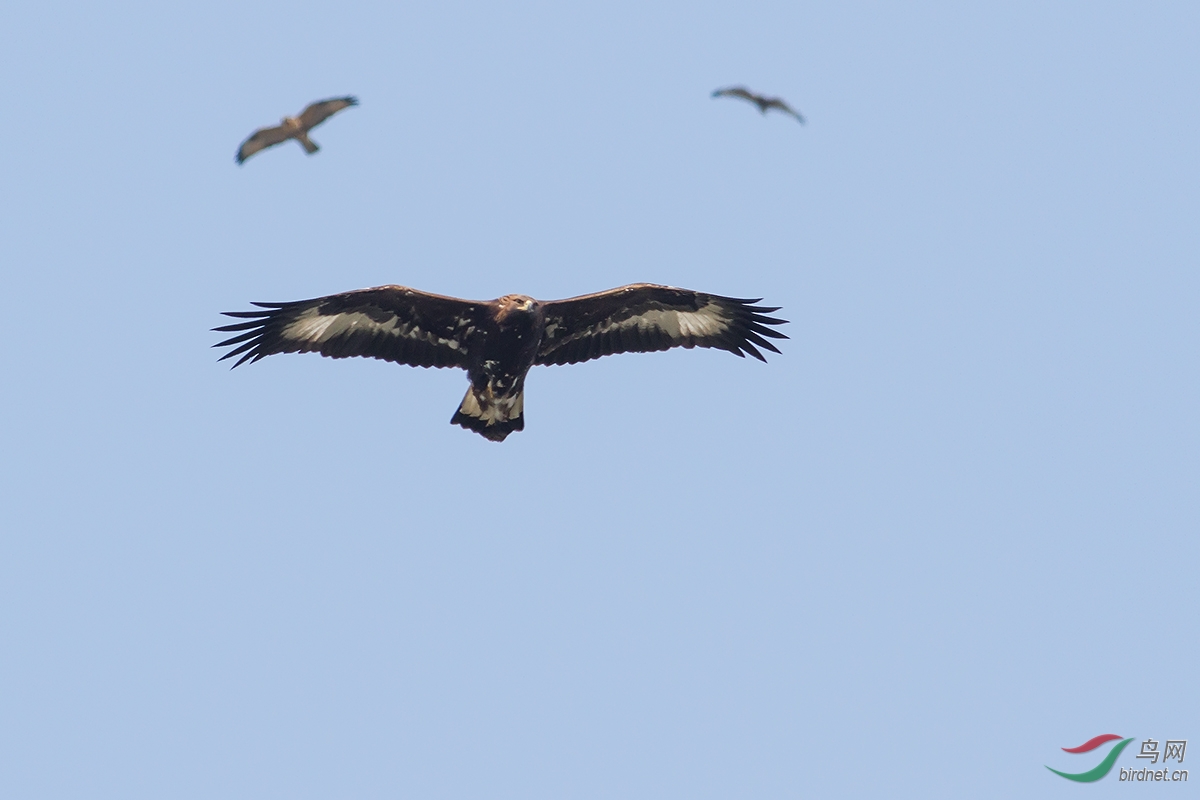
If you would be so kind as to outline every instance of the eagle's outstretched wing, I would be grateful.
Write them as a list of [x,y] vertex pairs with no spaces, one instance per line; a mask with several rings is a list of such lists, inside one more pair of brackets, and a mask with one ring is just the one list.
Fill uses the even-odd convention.
[[262,128],[256,131],[242,143],[236,156],[237,163],[241,164],[249,157],[262,150],[283,142],[292,137],[295,132],[281,125],[272,127]]
[[334,114],[346,108],[358,105],[358,98],[351,96],[329,99],[312,103],[299,115],[301,126],[307,131],[317,126]]
[[371,357],[419,367],[466,367],[468,343],[487,304],[427,293],[400,286],[382,286],[289,303],[253,303],[263,310],[223,313],[227,316],[248,320],[213,329],[217,331],[238,333],[214,347],[233,347],[221,360],[241,355],[235,367],[248,360],[255,361],[274,353],[315,352],[332,358]]
[[757,300],[737,299],[652,284],[635,284],[603,292],[541,304],[545,317],[545,331],[535,364],[547,365],[577,363],[615,353],[660,351],[676,347],[701,347],[723,349],[742,357],[746,353],[765,361],[758,347],[778,353],[778,349],[767,339],[787,339],[785,335],[768,326],[780,325],[787,321],[765,316],[778,308],[756,306]]

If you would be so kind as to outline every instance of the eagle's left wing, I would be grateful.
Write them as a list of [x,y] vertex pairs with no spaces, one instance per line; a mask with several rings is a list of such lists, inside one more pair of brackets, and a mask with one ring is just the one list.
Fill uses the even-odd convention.
[[550,365],[582,362],[606,355],[627,352],[652,352],[678,347],[701,347],[723,349],[742,357],[746,353],[765,361],[758,347],[778,353],[778,349],[767,339],[787,339],[785,335],[770,327],[787,321],[765,316],[778,308],[756,306],[757,300],[737,299],[652,284],[635,284],[603,292],[559,301],[542,303],[546,327],[535,364]]
[[370,357],[418,367],[467,367],[469,344],[487,304],[422,292],[402,286],[384,286],[289,303],[255,303],[261,310],[241,312],[224,312],[226,316],[247,320],[213,329],[237,334],[213,346],[233,348],[219,360],[240,356],[234,367],[275,353],[316,352],[331,358]]
[[303,128],[309,130],[323,122],[334,114],[348,107],[358,105],[358,99],[352,96],[330,99],[312,103],[300,114],[299,119]]

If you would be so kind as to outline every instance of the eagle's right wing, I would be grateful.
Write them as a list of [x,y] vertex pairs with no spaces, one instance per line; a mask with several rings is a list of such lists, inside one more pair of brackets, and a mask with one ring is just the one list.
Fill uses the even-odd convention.
[[249,157],[262,150],[283,142],[292,136],[292,132],[282,125],[273,127],[262,128],[254,132],[240,147],[236,157],[237,163],[241,164]]
[[288,303],[253,303],[263,310],[223,313],[227,316],[248,320],[213,329],[237,334],[213,346],[233,348],[219,360],[241,356],[234,366],[276,353],[315,352],[332,358],[369,357],[420,367],[467,367],[469,342],[488,304],[427,293],[400,286],[384,286]]

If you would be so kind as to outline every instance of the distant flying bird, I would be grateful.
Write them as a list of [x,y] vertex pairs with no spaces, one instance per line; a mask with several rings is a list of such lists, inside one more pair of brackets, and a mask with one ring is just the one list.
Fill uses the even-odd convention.
[[[787,322],[765,315],[779,309],[754,305],[760,300],[737,299],[652,284],[635,284],[598,293],[545,303],[516,293],[483,303],[422,292],[402,286],[383,286],[290,303],[253,303],[263,311],[225,312],[226,316],[250,320],[213,329],[238,334],[213,346],[234,347],[219,360],[241,355],[233,367],[277,353],[314,352],[333,358],[370,357],[418,367],[456,367],[466,369],[471,386],[450,422],[500,442],[512,432],[523,430],[523,394],[525,377],[531,366],[579,363],[610,354],[701,347],[726,350],[742,358],[747,353],[765,362],[757,347],[779,353],[767,338],[786,339],[785,335],[769,327]],[[702,391],[685,389],[686,402],[700,402]]]
[[765,115],[769,109],[777,109],[794,117],[801,123],[805,123],[803,116],[789,106],[781,98],[770,98],[753,93],[744,87],[739,86],[716,90],[711,94],[714,98],[726,96],[740,98],[753,103],[758,107],[761,113]]
[[312,103],[297,117],[284,117],[280,126],[257,129],[240,147],[235,160],[240,164],[259,151],[295,138],[310,156],[320,148],[308,136],[308,132],[336,113],[348,107],[358,105],[357,97],[349,96],[340,98],[334,98]]

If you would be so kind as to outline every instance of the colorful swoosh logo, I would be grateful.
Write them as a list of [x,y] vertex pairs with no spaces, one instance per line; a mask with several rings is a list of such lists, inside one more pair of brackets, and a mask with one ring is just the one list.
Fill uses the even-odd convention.
[[1114,734],[1104,734],[1095,737],[1089,740],[1080,746],[1072,748],[1062,748],[1065,752],[1072,753],[1079,753],[1088,752],[1109,741],[1121,739],[1121,736]]
[[[1046,768],[1058,775],[1070,780],[1078,782],[1093,782],[1099,780],[1109,773],[1123,749],[1134,739],[1126,737],[1111,749],[1106,757],[1093,769],[1080,773],[1065,773],[1047,766]],[[1121,738],[1113,734],[1105,734],[1094,738],[1075,748],[1061,748],[1065,751],[1075,753],[1088,752],[1095,749],[1106,742]]]

